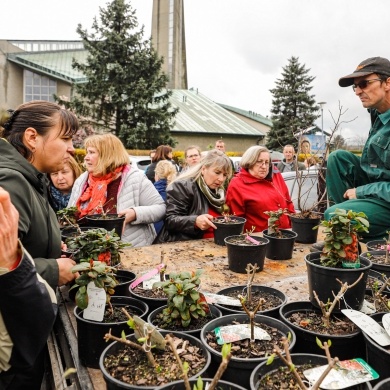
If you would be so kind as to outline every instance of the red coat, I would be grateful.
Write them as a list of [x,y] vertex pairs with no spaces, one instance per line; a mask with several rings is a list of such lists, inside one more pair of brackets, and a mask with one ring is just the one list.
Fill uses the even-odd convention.
[[[249,230],[255,225],[255,232],[260,232],[268,228],[268,215],[264,214],[264,211],[275,211],[281,208],[286,208],[294,214],[295,210],[288,189],[282,176],[279,172],[274,172],[271,181],[264,179],[259,179],[254,177],[246,169],[241,169],[239,173],[234,177],[229,184],[227,192],[226,201],[231,213],[247,219],[244,230]],[[285,229],[291,227],[289,216],[283,215],[280,219],[280,227]]]

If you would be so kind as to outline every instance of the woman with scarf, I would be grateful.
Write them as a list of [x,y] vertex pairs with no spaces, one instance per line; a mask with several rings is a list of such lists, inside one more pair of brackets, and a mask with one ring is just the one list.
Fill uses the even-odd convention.
[[166,208],[165,203],[153,185],[143,172],[131,168],[128,154],[120,139],[110,133],[93,135],[85,139],[86,155],[84,161],[86,171],[78,178],[74,184],[68,206],[77,206],[80,218],[93,214],[108,213],[116,213],[120,216],[125,216],[125,224],[122,236],[122,241],[129,242],[135,247],[150,245],[156,236],[153,223],[164,218]]
[[156,243],[171,241],[178,241],[194,239],[212,238],[216,227],[212,221],[214,217],[219,216],[225,211],[225,197],[224,182],[232,176],[232,169],[230,160],[223,152],[216,150],[211,150],[201,161],[201,162],[178,177],[167,188],[167,209],[164,227],[161,231],[155,242]]
[[81,175],[82,171],[79,165],[76,160],[72,157],[70,157],[68,162],[64,166],[62,170],[55,172],[49,174],[50,184],[51,204],[53,208],[56,212],[64,208],[66,208],[69,201],[73,185],[76,179]]

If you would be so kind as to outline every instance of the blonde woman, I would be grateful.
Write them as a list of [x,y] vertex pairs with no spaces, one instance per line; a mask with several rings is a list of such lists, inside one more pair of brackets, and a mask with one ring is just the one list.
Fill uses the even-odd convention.
[[[176,169],[174,165],[168,160],[162,160],[157,163],[155,170],[155,180],[154,185],[157,190],[163,199],[166,202],[166,188],[176,176]],[[162,220],[155,223],[154,226],[157,234],[159,233],[163,225],[163,221]]]

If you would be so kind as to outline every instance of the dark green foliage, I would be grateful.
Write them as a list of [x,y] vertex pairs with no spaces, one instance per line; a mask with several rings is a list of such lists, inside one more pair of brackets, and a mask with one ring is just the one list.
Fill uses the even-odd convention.
[[59,102],[72,109],[81,117],[90,118],[95,127],[112,131],[121,139],[127,149],[152,149],[161,144],[175,145],[174,141],[170,136],[171,125],[177,112],[170,104],[169,99],[171,92],[165,89],[168,77],[160,71],[163,59],[158,57],[157,53],[152,47],[150,39],[143,41],[144,28],[137,31],[138,23],[135,12],[128,3],[123,0],[114,0],[107,4],[107,9],[100,8],[100,20],[94,19],[92,27],[93,32],[89,33],[79,25],[77,31],[81,38],[88,53],[87,59],[85,63],[74,60],[72,66],[85,75],[87,82],[74,85],[75,95],[69,103],[58,98]]
[[309,95],[312,88],[310,85],[315,78],[308,75],[309,69],[299,63],[299,58],[295,57],[291,57],[287,66],[283,67],[282,78],[276,80],[276,87],[270,90],[273,96],[271,114],[271,119],[274,125],[268,133],[266,145],[268,149],[281,150],[284,145],[291,144],[297,147],[297,140],[293,134],[303,130],[313,125],[313,122],[321,115],[317,114],[319,107],[315,103],[314,95]]

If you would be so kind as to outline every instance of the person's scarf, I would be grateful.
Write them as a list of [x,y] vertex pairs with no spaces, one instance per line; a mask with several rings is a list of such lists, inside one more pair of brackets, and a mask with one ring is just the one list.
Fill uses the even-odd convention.
[[215,191],[210,190],[210,189],[205,182],[203,176],[200,176],[196,181],[202,193],[204,194],[208,201],[214,208],[217,211],[221,214],[225,211],[223,205],[224,207],[225,201],[225,192],[223,187],[221,187],[214,192]]
[[107,187],[109,183],[118,178],[124,167],[122,166],[117,168],[113,171],[103,176],[97,177],[94,176],[90,173],[88,177],[88,186],[84,192],[77,201],[76,205],[80,213],[80,218],[86,215],[91,214],[97,214],[102,212],[104,204],[106,203],[107,191]]
[[63,209],[67,207],[70,198],[71,192],[64,194],[51,183],[50,186],[50,193],[52,200],[52,205],[55,211],[58,211]]

